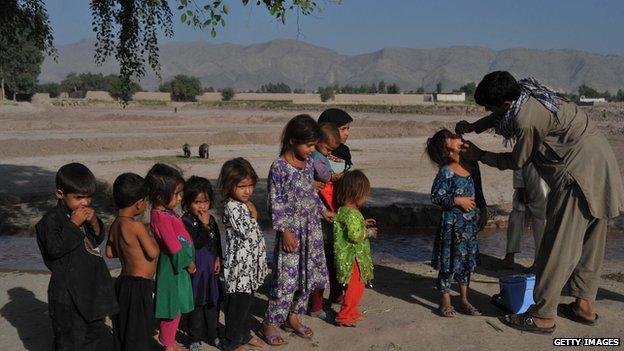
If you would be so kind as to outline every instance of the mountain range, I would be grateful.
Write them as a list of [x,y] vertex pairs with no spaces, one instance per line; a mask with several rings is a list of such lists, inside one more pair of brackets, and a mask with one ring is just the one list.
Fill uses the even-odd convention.
[[[421,87],[432,92],[440,81],[443,90],[450,91],[470,82],[478,82],[486,73],[496,70],[508,70],[518,78],[532,76],[555,89],[566,92],[575,92],[582,83],[602,91],[607,90],[614,92],[624,87],[624,55],[605,55],[575,50],[561,49],[544,50],[520,48],[514,48],[497,51],[477,46],[457,46],[431,49],[409,48],[385,48],[374,52],[355,55],[345,55],[329,49],[290,39],[276,39],[268,42],[249,45],[225,44],[212,44],[204,41],[184,42],[170,42],[160,45],[161,78],[165,81],[178,73],[199,77],[205,87],[212,86],[216,88],[229,87],[242,91],[259,89],[262,84],[283,82],[294,88],[303,88],[309,91],[328,84],[353,85],[368,84],[382,80],[388,83],[397,83],[403,91],[415,90]],[[94,62],[94,39],[84,39],[76,43],[57,46],[58,57],[56,62],[49,58],[45,59],[40,77],[40,82],[58,82],[71,72],[100,72],[105,74],[118,72],[118,66],[112,59],[97,67]],[[155,90],[160,81],[152,71],[139,82],[144,89]]]

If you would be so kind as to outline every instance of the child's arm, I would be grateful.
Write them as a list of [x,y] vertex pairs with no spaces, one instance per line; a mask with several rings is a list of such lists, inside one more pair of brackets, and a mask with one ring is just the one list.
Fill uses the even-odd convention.
[[288,230],[292,230],[293,225],[292,224],[291,219],[294,213],[291,213],[291,210],[288,205],[288,201],[297,201],[297,199],[289,199],[287,194],[284,193],[283,180],[284,176],[280,174],[282,170],[278,167],[272,167],[270,172],[268,181],[269,195],[269,204],[272,220],[274,230],[278,232],[283,232]]
[[116,251],[115,247],[115,243],[114,243],[116,239],[111,227],[109,230],[108,240],[107,240],[105,253],[107,258],[116,258],[118,257],[118,253]]
[[358,243],[363,241],[368,238],[368,230],[365,225],[361,217],[354,214],[349,214],[344,221],[347,231],[347,236],[348,240],[354,243]]
[[48,214],[39,221],[36,226],[36,232],[38,244],[43,255],[51,259],[57,259],[67,254],[83,244],[84,236],[83,232],[76,225],[69,221],[62,221],[54,215]]
[[331,170],[327,168],[326,163],[321,159],[315,159],[317,160],[313,160],[314,176],[315,179],[324,183],[326,183],[332,180],[332,174]]
[[132,228],[137,234],[137,238],[142,249],[146,257],[150,260],[154,260],[159,256],[160,250],[157,243],[155,239],[150,235],[145,226],[142,222],[137,221],[137,222],[132,223]]
[[222,251],[221,236],[219,228],[216,221],[213,216],[211,216],[210,221],[211,227],[215,235],[216,245],[217,251],[216,253],[218,258],[222,258]]
[[438,172],[436,177],[432,186],[431,195],[431,200],[433,204],[440,206],[443,210],[447,210],[452,209],[455,205],[454,199],[455,197],[453,190],[452,182],[447,170],[441,168]]
[[228,201],[225,206],[224,213],[226,210],[230,220],[229,221],[232,228],[237,235],[245,239],[249,238],[252,232],[257,226],[257,222],[252,218],[250,213],[248,209],[245,204],[235,201]]
[[193,241],[194,246],[196,249],[200,249],[206,245],[207,238],[201,233],[201,229],[194,226],[191,222],[187,217],[183,217],[182,219],[187,230],[191,237]]

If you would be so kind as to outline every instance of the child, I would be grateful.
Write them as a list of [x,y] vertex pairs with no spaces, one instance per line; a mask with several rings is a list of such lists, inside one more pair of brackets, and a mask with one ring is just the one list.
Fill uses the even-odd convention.
[[56,187],[55,196],[58,200],[57,206],[48,211],[36,225],[37,242],[44,262],[51,272],[48,290],[48,301],[54,336],[54,346],[56,350],[80,350],[88,347],[96,349],[111,349],[112,339],[109,329],[105,326],[105,317],[117,313],[118,307],[114,296],[112,279],[98,247],[104,241],[103,225],[91,205],[92,197],[96,190],[96,181],[92,172],[85,166],[79,163],[70,163],[61,167],[56,174]]
[[350,131],[350,125],[353,119],[348,113],[343,110],[335,108],[331,108],[322,112],[318,119],[319,124],[332,123],[338,126],[341,139],[341,143],[338,148],[334,149],[329,157],[328,157],[331,162],[333,171],[338,174],[353,168],[353,164],[349,147],[345,145],[345,144],[348,139]]
[[118,314],[113,319],[113,329],[117,350],[149,350],[153,349],[154,340],[152,334],[154,324],[153,293],[157,259],[160,251],[155,240],[148,232],[144,224],[134,218],[143,214],[146,207],[147,185],[144,178],[134,173],[125,173],[117,177],[113,185],[113,198],[118,210],[118,216],[111,225],[105,254],[110,258],[119,257],[122,267],[122,271],[115,283],[115,291],[120,309]]
[[365,284],[370,282],[373,278],[373,265],[370,248],[369,237],[376,238],[378,234],[374,219],[364,219],[359,210],[364,204],[370,189],[370,182],[363,172],[356,170],[345,173],[342,180],[338,182],[336,189],[336,202],[340,207],[334,219],[334,248],[338,282],[346,286],[344,298],[341,309],[336,318],[336,323],[341,326],[355,327],[357,321],[362,317],[358,309],[359,304],[364,292]]
[[435,239],[431,265],[438,270],[437,287],[442,295],[439,313],[445,317],[453,317],[457,314],[451,303],[449,292],[453,277],[459,284],[461,299],[461,312],[470,315],[477,316],[481,314],[468,300],[468,289],[471,273],[478,264],[478,250],[476,233],[485,222],[486,205],[481,188],[480,172],[477,164],[468,163],[461,159],[460,154],[463,142],[461,137],[443,129],[434,134],[427,142],[426,150],[431,160],[438,165],[439,170],[432,187],[431,196],[432,203],[442,207],[442,215],[441,224]]
[[194,252],[193,242],[181,219],[173,211],[180,203],[184,184],[184,180],[181,174],[176,168],[157,162],[149,171],[146,177],[148,188],[148,196],[152,206],[150,217],[150,226],[160,248],[156,281],[155,308],[155,317],[161,319],[160,326],[159,340],[166,350],[183,350],[175,341],[181,314],[191,312],[194,308],[190,274],[195,273]]
[[195,248],[195,262],[197,270],[191,277],[195,309],[188,315],[188,333],[192,340],[190,350],[201,350],[201,339],[207,339],[210,345],[218,346],[219,342],[217,329],[219,313],[219,305],[221,297],[219,275],[221,264],[221,240],[219,230],[216,221],[209,211],[212,207],[214,197],[212,187],[208,179],[192,175],[184,185],[183,207],[185,214],[181,217],[193,240]]
[[236,158],[226,162],[222,167],[219,178],[219,184],[224,201],[223,220],[226,232],[225,239],[226,246],[223,264],[223,273],[226,291],[225,316],[225,337],[222,343],[225,350],[244,350],[243,345],[248,344],[253,347],[261,347],[265,344],[257,338],[250,335],[250,309],[254,293],[262,284],[268,272],[266,261],[266,245],[257,221],[257,211],[255,206],[251,201],[251,196],[258,178],[251,164],[243,158]]
[[[339,180],[344,173],[334,173],[327,157],[341,144],[340,132],[337,126],[329,121],[320,125],[321,136],[311,156],[314,168],[314,178],[319,195],[322,199],[329,210],[335,212],[333,196],[334,192],[334,181]],[[323,221],[322,225],[325,254],[329,278],[330,293],[329,300],[334,302],[342,293],[342,289],[336,280],[334,261],[334,257],[332,227],[331,223]],[[323,309],[323,299],[324,289],[315,289],[310,297],[310,315],[325,319],[329,318],[328,314]]]
[[269,203],[274,227],[277,233],[274,261],[274,277],[268,306],[262,328],[263,337],[270,345],[281,345],[285,341],[276,333],[279,326],[293,330],[296,335],[305,338],[311,338],[313,334],[312,330],[301,323],[298,316],[307,310],[309,296],[314,289],[325,288],[327,281],[327,271],[324,253],[320,220],[321,215],[330,221],[334,214],[325,208],[313,185],[313,170],[312,161],[310,157],[319,138],[319,127],[309,115],[298,115],[289,121],[284,129],[280,156],[272,163],[268,178]]

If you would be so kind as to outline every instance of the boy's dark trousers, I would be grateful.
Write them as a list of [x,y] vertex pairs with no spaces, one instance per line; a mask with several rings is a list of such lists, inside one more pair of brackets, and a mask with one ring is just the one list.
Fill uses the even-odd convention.
[[109,327],[105,323],[105,319],[100,319],[92,321],[85,320],[80,314],[73,303],[69,300],[69,304],[60,302],[49,301],[49,311],[52,322],[52,326],[54,335],[54,347],[56,351],[103,350],[110,350],[114,349],[112,334]]
[[222,342],[222,349],[228,351],[233,350],[247,343],[251,340],[250,329],[250,310],[253,298],[253,293],[236,292],[234,293],[227,293],[225,299],[225,306],[224,310],[225,314],[225,336]]
[[198,342],[203,340],[207,340],[211,344],[218,340],[218,335],[217,331],[219,314],[219,305],[206,304],[202,306],[195,306],[195,308],[188,316],[188,332],[193,342]]

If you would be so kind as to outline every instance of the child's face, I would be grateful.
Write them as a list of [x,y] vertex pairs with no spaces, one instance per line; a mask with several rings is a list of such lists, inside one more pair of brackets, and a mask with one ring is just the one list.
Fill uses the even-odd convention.
[[462,141],[461,137],[457,136],[458,137],[449,138],[445,139],[445,144],[448,151],[452,153],[459,153],[461,150],[463,143],[463,139]]
[[232,195],[233,199],[244,203],[249,201],[254,190],[255,183],[249,178],[245,178],[238,183],[235,187]]
[[349,136],[350,130],[350,124],[351,122],[339,127],[339,131],[342,145],[343,144],[346,143],[347,140]]
[[65,194],[61,189],[57,189],[55,193],[56,199],[62,200],[69,209],[73,211],[79,208],[86,207],[90,207],[92,200],[92,195],[84,194],[73,193]]
[[316,150],[322,154],[327,157],[328,156],[340,145],[340,142],[336,141],[337,140],[333,140],[329,142],[319,142],[316,146]]
[[295,154],[296,157],[300,159],[305,159],[309,158],[311,154],[315,151],[315,146],[317,143],[316,141],[312,141],[304,144],[294,144],[293,146],[293,150]]
[[190,212],[194,215],[198,217],[200,216],[200,212],[202,213],[206,213],[210,208],[211,201],[206,193],[199,193],[190,205]]
[[173,195],[170,202],[166,205],[164,206],[168,209],[172,210],[181,202],[182,198],[183,188],[183,184],[179,183],[176,187]]

